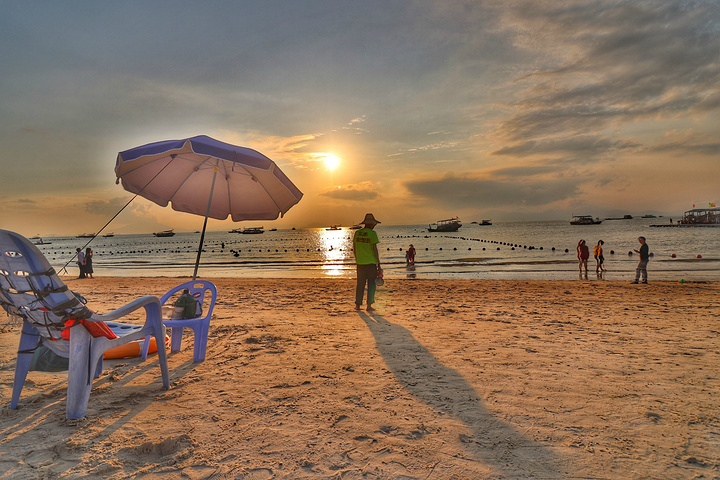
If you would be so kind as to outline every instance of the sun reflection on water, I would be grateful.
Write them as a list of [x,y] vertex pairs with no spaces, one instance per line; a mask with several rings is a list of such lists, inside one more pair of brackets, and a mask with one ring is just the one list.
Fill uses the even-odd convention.
[[353,259],[352,246],[352,236],[347,229],[340,228],[335,230],[325,229],[319,230],[319,247],[322,253],[322,260],[323,264],[321,268],[324,274],[330,276],[341,276],[348,271],[350,267],[346,264]]

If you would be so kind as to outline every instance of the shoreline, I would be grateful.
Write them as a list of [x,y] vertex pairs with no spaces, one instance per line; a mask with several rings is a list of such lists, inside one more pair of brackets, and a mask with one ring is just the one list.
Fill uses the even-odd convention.
[[[657,282],[636,286],[623,281],[533,280],[462,280],[388,279],[377,291],[376,313],[354,312],[354,279],[293,279],[211,278],[219,290],[204,363],[192,364],[192,333],[184,335],[182,351],[169,355],[171,389],[161,390],[156,358],[109,361],[93,388],[86,418],[78,423],[65,421],[65,375],[30,372],[17,411],[7,410],[17,347],[17,328],[0,336],[0,390],[3,408],[0,420],[0,478],[149,478],[310,479],[581,478],[693,478],[717,475],[720,392],[720,347],[716,312],[720,310],[720,282]],[[98,277],[86,280],[66,279],[69,288],[86,297],[90,308],[104,313],[145,294],[160,295],[187,277]]]

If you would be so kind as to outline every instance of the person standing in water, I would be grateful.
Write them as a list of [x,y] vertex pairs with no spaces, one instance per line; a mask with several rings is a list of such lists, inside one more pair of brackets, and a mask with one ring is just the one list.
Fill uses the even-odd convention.
[[589,256],[589,250],[584,239],[582,239],[578,242],[577,251],[577,257],[579,261],[579,266],[580,272],[581,274],[584,266],[586,275],[588,268],[587,263]]
[[649,259],[649,246],[647,245],[645,237],[641,236],[637,238],[641,245],[640,250],[634,249],[634,252],[639,253],[640,259],[638,265],[636,269],[636,275],[635,280],[630,283],[638,284],[642,276],[642,284],[648,284],[647,273],[647,266]]
[[367,213],[362,223],[365,227],[356,231],[353,238],[353,252],[356,260],[357,278],[355,309],[358,310],[362,307],[366,284],[367,286],[367,311],[374,311],[373,306],[376,287],[375,279],[377,276],[380,265],[379,255],[377,246],[379,240],[374,228],[380,222],[375,219],[372,213]]
[[604,262],[603,249],[602,245],[605,243],[600,239],[597,244],[594,248],[594,257],[597,263],[596,266],[596,273],[599,274],[605,271]]

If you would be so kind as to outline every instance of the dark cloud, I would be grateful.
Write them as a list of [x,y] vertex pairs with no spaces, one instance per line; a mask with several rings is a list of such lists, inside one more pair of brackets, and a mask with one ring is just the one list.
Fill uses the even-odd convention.
[[[577,136],[596,135],[602,129],[614,129],[606,139],[592,142],[574,141],[571,149],[585,147],[588,154],[597,154],[634,143],[616,137],[618,128],[642,121],[668,120],[700,112],[718,111],[720,101],[717,86],[720,82],[720,12],[715,1],[615,1],[540,2],[501,3],[505,28],[519,32],[517,44],[542,58],[538,68],[519,78],[513,87],[524,88],[511,106],[511,117],[500,124],[497,132],[509,145],[499,150],[497,154],[525,155],[532,151],[543,151],[541,143],[549,137],[557,136],[570,139]],[[549,153],[554,153],[561,142],[553,141],[545,144]]]
[[448,175],[441,179],[435,180],[414,181],[406,182],[405,186],[412,194],[423,197],[437,204],[447,207],[459,208],[478,207],[486,208],[526,206],[541,207],[548,204],[570,198],[578,192],[579,179],[563,178],[552,180],[546,179],[522,182],[515,182],[457,177],[453,175]]
[[606,137],[590,135],[579,135],[574,137],[564,138],[556,138],[545,140],[537,140],[520,143],[494,151],[492,155],[508,155],[520,157],[541,154],[565,154],[574,155],[578,153],[596,153],[598,154],[639,147],[639,143],[627,140],[614,140]]
[[89,202],[85,204],[85,210],[89,213],[104,216],[109,220],[117,213],[127,204],[129,197],[117,197],[106,201],[101,200]]

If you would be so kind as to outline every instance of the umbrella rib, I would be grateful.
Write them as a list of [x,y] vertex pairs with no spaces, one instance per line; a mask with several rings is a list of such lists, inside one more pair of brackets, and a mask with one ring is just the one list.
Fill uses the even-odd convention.
[[[246,167],[236,162],[233,162],[233,167],[232,171],[235,172],[234,168],[236,165],[243,169],[252,179],[255,183],[259,185],[261,189],[265,192],[268,197],[273,203],[282,216],[284,213],[278,204],[270,193],[264,185],[260,182],[257,179]],[[230,194],[230,187],[229,183],[226,183],[227,187],[229,203],[231,203],[232,196]],[[228,211],[232,212],[232,203],[228,206],[230,207]],[[270,168],[270,170],[274,171],[275,166],[273,164]]]
[[[172,194],[168,197],[168,201],[172,202],[175,196],[178,192],[185,184],[189,179],[192,174],[190,174],[181,182]],[[193,172],[197,170],[204,164],[214,157],[209,156],[205,156],[203,160],[198,163]],[[185,159],[183,160],[194,161],[190,158],[184,157],[181,155],[177,155],[173,157],[173,160],[178,157]],[[172,162],[171,160],[163,169],[167,167]]]

